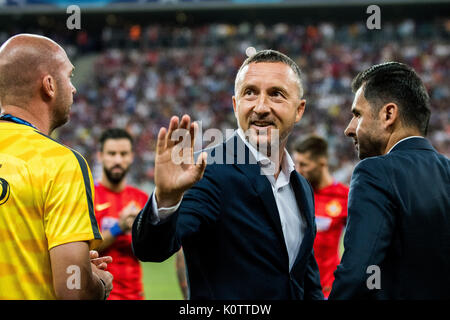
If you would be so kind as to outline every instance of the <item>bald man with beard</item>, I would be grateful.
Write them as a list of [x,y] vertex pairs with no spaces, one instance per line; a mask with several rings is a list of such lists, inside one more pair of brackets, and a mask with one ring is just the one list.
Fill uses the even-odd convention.
[[53,130],[67,122],[76,89],[70,81],[74,68],[63,48],[49,38],[30,34],[19,34],[7,40],[0,48],[0,104],[2,112],[0,118],[0,299],[106,299],[112,288],[112,275],[105,270],[112,257],[98,257],[98,252],[89,249],[96,248],[102,240],[93,210],[93,183],[92,176],[86,161],[79,153],[57,142],[49,137]]

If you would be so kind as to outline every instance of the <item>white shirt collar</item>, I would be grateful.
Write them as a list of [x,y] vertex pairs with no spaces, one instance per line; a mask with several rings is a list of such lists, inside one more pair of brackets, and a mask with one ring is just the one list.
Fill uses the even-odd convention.
[[[237,132],[241,139],[247,146],[259,165],[262,167],[268,166],[269,164],[273,164],[273,161],[271,160],[265,155],[260,152],[250,143],[246,140],[242,129],[238,127]],[[285,147],[284,152],[282,159],[281,167],[281,171],[283,172],[286,177],[289,177],[291,173],[295,170],[295,166],[293,161],[291,157]]]
[[392,146],[388,152],[386,153],[389,154],[396,145],[399,144],[399,143],[412,138],[425,138],[421,136],[410,136],[405,138],[404,138],[400,140]]

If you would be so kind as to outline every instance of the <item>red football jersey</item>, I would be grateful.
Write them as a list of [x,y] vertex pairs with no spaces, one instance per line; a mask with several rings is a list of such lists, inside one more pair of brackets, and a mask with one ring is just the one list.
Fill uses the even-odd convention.
[[318,264],[324,297],[328,298],[334,279],[334,273],[340,261],[339,252],[339,241],[346,223],[347,213],[347,203],[349,188],[341,183],[334,182],[333,184],[315,192],[314,196],[315,200],[315,212],[317,229],[317,233],[314,244],[314,253]]
[[[133,255],[131,244],[132,243],[131,230],[125,234],[119,235],[111,246],[101,253],[102,256],[112,256],[113,262],[108,265],[107,269],[113,276],[113,288],[108,299],[111,300],[140,300],[144,299],[144,295],[142,281],[142,272],[139,260]],[[131,186],[127,186],[120,192],[114,192],[97,182],[95,188],[95,213],[99,226],[102,231],[110,228],[118,221],[121,210],[133,202],[138,209],[142,209],[145,205],[148,198],[147,194],[140,190]]]

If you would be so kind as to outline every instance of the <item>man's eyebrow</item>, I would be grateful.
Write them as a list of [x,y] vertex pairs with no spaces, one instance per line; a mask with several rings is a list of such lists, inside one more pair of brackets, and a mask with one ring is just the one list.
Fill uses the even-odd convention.
[[257,89],[257,86],[256,86],[252,84],[247,84],[243,86],[242,87],[240,93],[244,93],[246,91],[244,90],[251,89],[255,89],[253,90]]
[[289,96],[289,92],[285,89],[282,87],[278,86],[274,86],[269,89],[270,90],[275,91],[279,91],[283,93],[285,96]]
[[[278,86],[273,86],[267,89],[272,92],[276,91],[280,91],[281,93],[287,97],[288,96],[290,96],[289,92],[285,88]],[[252,84],[247,84],[243,86],[242,87],[240,93],[241,94],[242,94],[248,89],[258,90],[258,88],[256,85]]]

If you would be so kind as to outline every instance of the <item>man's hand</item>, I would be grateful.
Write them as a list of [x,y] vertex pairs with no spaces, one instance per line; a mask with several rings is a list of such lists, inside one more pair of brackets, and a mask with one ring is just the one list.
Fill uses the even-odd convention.
[[90,250],[89,255],[90,253],[90,257],[91,263],[93,263],[98,269],[105,270],[107,269],[107,265],[112,262],[112,258],[111,256],[107,256],[99,257],[99,253],[98,252],[94,250]]
[[[81,299],[104,299],[112,289],[112,274],[102,269],[113,259],[110,257],[106,257],[98,258],[98,253],[95,251],[89,251],[89,244],[84,240],[79,242],[70,242],[51,248],[49,252],[52,272],[54,290],[57,298],[62,299],[76,300]],[[71,276],[76,285],[71,285]],[[100,279],[102,279],[105,285],[101,283]],[[73,269],[77,271],[69,271]]]
[[103,269],[98,268],[95,264],[91,262],[92,271],[94,275],[94,277],[97,276],[104,284],[104,299],[106,300],[108,297],[113,288],[113,283],[112,285],[113,278],[112,274],[109,272]]
[[134,202],[130,202],[120,213],[119,215],[119,219],[118,223],[121,230],[125,233],[131,230],[134,221],[140,210],[141,209],[137,208]]
[[[204,152],[199,156],[196,163],[194,163],[194,147],[195,135],[199,126],[195,123],[191,123],[189,115],[184,115],[179,123],[179,117],[175,116],[171,118],[168,131],[163,126],[160,130],[158,136],[155,163],[155,178],[156,192],[155,194],[158,207],[170,207],[176,205],[181,199],[184,192],[201,179],[206,167],[206,153]],[[182,157],[183,160],[181,164],[176,164],[173,158],[174,150],[177,145],[188,142],[186,139],[190,139],[190,143],[189,148],[182,150],[190,153]],[[172,141],[172,136],[177,129],[184,129],[187,133],[178,141]]]

